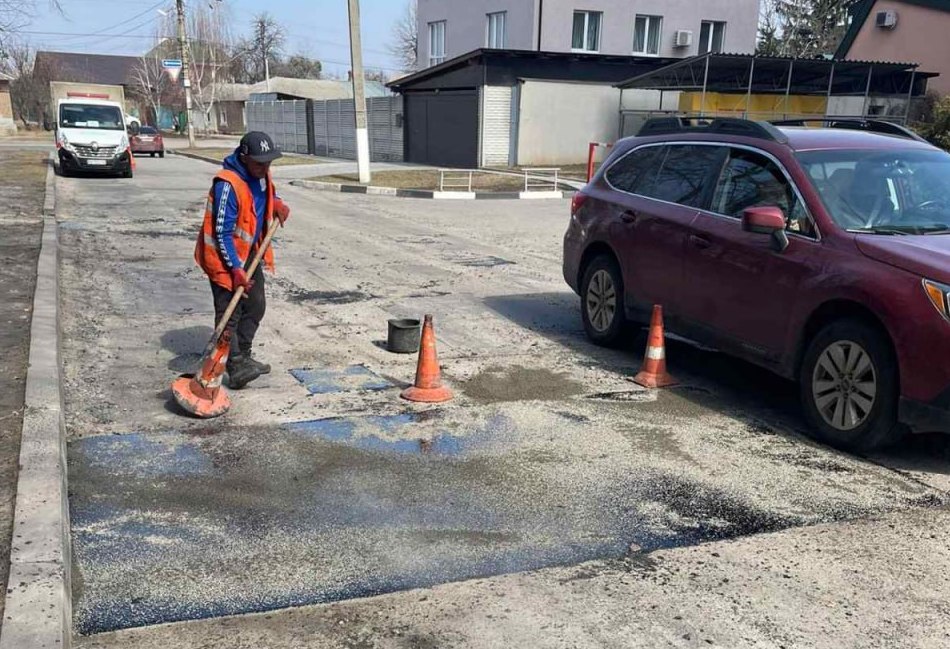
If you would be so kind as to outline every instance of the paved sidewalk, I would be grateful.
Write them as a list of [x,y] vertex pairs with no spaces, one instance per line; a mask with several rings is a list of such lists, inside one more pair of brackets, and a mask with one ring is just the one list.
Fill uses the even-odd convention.
[[[23,144],[29,140],[17,139],[19,148],[0,154],[0,199],[0,226],[4,230],[0,242],[0,304],[4,305],[0,318],[0,585],[6,586],[9,567],[11,538],[15,503],[26,375],[30,345],[30,332],[37,260],[39,255],[45,180],[47,172],[46,154]],[[0,598],[0,620],[3,612],[3,600]]]

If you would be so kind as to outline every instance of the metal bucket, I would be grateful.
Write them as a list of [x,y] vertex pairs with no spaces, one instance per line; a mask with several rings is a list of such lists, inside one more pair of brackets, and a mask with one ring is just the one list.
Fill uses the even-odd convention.
[[388,331],[387,348],[390,352],[397,353],[414,353],[418,351],[420,343],[421,327],[421,322],[417,319],[390,319],[388,322]]

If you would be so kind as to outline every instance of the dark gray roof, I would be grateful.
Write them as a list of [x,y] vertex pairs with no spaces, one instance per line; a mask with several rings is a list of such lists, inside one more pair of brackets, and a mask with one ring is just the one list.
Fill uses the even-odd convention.
[[759,94],[826,95],[863,95],[868,88],[868,78],[871,77],[870,94],[885,95],[905,95],[910,91],[912,82],[915,96],[926,92],[926,80],[939,74],[917,70],[917,64],[897,62],[837,60],[821,58],[811,59],[796,59],[758,56],[750,54],[709,53],[684,59],[656,70],[632,78],[615,85],[623,89],[646,89],[680,91],[700,91],[704,86],[711,92],[744,94],[750,90],[749,75],[753,73],[751,93]]
[[36,65],[45,66],[50,70],[51,81],[67,81],[115,85],[127,85],[131,83],[132,71],[139,60],[139,57],[46,51],[38,51],[36,55]]

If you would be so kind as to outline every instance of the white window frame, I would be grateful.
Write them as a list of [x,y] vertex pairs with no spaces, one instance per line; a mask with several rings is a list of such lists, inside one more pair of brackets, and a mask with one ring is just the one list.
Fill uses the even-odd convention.
[[[429,67],[442,63],[446,60],[445,49],[445,35],[447,20],[428,22],[429,54]],[[438,41],[441,36],[441,42]],[[438,43],[439,47],[435,47]]]
[[[727,25],[727,21],[706,20],[702,20],[699,35],[699,39],[698,53],[703,54],[709,52],[713,52],[713,44],[715,40],[715,30],[717,25],[722,25],[722,35],[720,52],[725,51],[725,42]],[[710,25],[707,41],[704,43],[702,39],[702,29],[706,24]],[[703,49],[704,45],[706,49]]]
[[[575,10],[572,15],[572,34],[571,39],[572,47],[571,51],[577,53],[599,53],[602,38],[603,20],[603,12],[588,10]],[[575,17],[579,14],[584,15],[583,43],[584,47],[580,48],[573,47],[574,35],[573,29]],[[588,39],[591,23],[591,16],[597,16],[597,27],[596,42],[591,49]]]
[[[636,14],[634,24],[634,35],[632,51],[633,55],[646,56],[660,56],[662,48],[663,24],[663,16],[643,14]],[[637,32],[637,24],[641,19],[644,20],[644,34],[643,45],[644,49],[641,51],[636,50]],[[657,47],[656,52],[649,52],[651,27],[657,23],[657,37],[656,41]]]
[[[486,28],[486,47],[490,49],[505,49],[507,46],[507,11],[487,13]],[[500,21],[500,43],[498,37],[498,27]]]

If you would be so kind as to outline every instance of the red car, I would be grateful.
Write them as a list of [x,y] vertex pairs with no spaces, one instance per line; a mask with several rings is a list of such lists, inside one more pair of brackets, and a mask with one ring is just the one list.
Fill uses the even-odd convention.
[[662,304],[669,330],[770,369],[798,382],[805,415],[820,440],[849,450],[868,450],[894,443],[904,431],[950,433],[950,156],[903,128],[880,121],[828,120],[819,128],[728,119],[701,121],[667,118],[647,121],[638,136],[620,141],[590,183],[573,199],[571,220],[564,239],[563,273],[567,282],[582,298],[582,319],[589,338],[600,345],[618,343],[628,321],[646,321],[652,304]]
[[165,154],[164,142],[161,134],[156,128],[149,126],[142,126],[138,128],[138,133],[130,136],[130,146],[133,154],[149,153],[152,158],[157,154],[162,159]]

